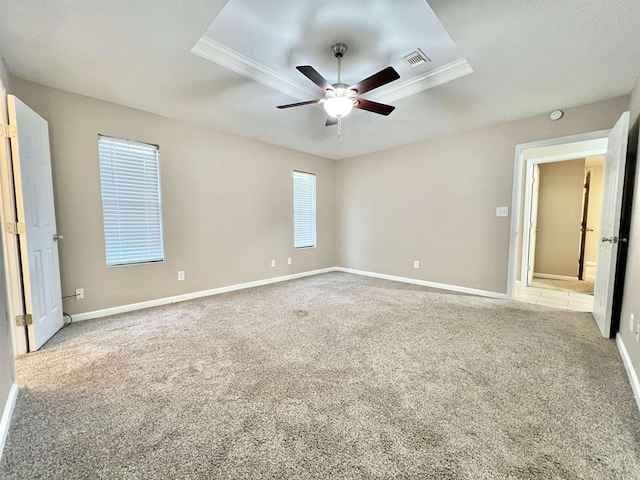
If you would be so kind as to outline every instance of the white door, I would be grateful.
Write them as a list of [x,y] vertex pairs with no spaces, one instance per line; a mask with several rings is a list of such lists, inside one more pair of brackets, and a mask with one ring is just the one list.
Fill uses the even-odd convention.
[[46,121],[13,95],[8,95],[9,122],[17,128],[17,137],[11,140],[14,175],[17,217],[18,222],[24,223],[27,232],[20,235],[21,260],[23,273],[23,284],[26,313],[33,315],[33,323],[28,326],[29,350],[36,351],[63,326],[62,301],[53,192],[51,161],[49,145],[48,125]]
[[614,279],[615,279],[621,209],[627,147],[627,141],[629,130],[629,113],[625,111],[608,135],[608,143],[604,166],[600,234],[601,238],[598,249],[594,299],[593,315],[603,336],[610,337]]
[[538,204],[539,196],[539,178],[540,172],[538,164],[534,164],[532,171],[531,198],[530,223],[529,230],[528,262],[527,267],[527,285],[531,284],[533,280],[535,260],[536,241],[537,231]]

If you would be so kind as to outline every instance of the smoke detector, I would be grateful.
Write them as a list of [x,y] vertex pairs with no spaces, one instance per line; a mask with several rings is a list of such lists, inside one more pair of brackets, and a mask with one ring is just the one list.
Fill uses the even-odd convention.
[[415,68],[421,65],[431,62],[431,60],[418,48],[413,50],[402,55],[401,58],[404,62],[408,64],[411,68]]
[[556,121],[563,117],[564,113],[562,110],[556,110],[552,112],[551,111],[550,118],[552,121]]

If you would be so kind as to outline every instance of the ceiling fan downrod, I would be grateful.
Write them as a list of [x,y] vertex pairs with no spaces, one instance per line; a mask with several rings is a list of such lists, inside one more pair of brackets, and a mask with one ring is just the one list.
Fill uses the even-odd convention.
[[332,51],[333,55],[337,58],[338,62],[338,79],[337,83],[341,85],[341,60],[344,55],[348,49],[347,44],[343,43],[336,43],[332,47]]

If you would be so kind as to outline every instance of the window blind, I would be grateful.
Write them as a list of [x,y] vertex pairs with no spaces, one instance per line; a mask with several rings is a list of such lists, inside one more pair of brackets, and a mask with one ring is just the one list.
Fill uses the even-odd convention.
[[158,146],[104,136],[99,136],[98,140],[106,254],[106,265],[111,266],[164,261],[163,249],[162,218],[159,173],[159,151]]
[[293,171],[293,178],[294,206],[294,248],[307,248],[316,246],[316,178],[315,174]]

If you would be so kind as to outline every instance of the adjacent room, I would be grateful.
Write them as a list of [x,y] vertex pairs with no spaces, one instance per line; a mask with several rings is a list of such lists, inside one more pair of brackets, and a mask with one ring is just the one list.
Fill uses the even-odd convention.
[[640,479],[640,199],[637,162],[640,118],[640,2],[627,1],[540,0],[267,1],[243,0],[0,0],[0,478],[5,479],[489,479]]

